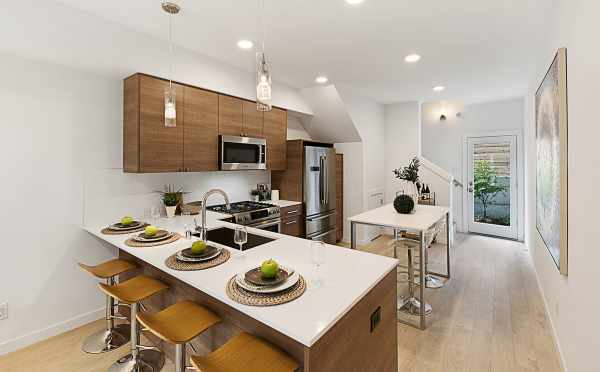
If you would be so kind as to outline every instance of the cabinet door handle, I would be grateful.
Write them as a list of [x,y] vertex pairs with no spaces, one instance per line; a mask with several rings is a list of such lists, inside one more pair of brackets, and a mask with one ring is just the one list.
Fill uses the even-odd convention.
[[293,214],[298,212],[298,210],[294,210],[292,211],[288,211],[287,214]]
[[290,221],[285,223],[286,225],[290,225],[298,223],[297,222],[295,219],[294,221]]

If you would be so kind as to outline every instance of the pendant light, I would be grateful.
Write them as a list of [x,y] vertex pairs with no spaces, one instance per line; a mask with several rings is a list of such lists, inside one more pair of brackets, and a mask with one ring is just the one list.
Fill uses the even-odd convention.
[[165,90],[164,99],[164,123],[165,127],[176,127],[176,91],[171,79],[173,74],[173,53],[172,30],[172,15],[179,13],[180,7],[175,3],[164,1],[161,6],[163,10],[169,14],[169,47],[170,61],[169,84],[168,88]]
[[266,25],[265,22],[265,0],[261,0],[262,2],[261,16],[262,20],[263,37],[262,42],[262,50],[256,53],[256,91],[257,111],[271,111],[272,87],[271,73],[270,66],[266,59],[265,54]]

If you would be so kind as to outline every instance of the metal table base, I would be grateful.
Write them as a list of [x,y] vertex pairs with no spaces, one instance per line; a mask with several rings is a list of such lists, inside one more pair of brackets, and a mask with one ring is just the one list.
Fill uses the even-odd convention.
[[[427,325],[426,318],[428,314],[424,292],[426,285],[426,275],[422,275],[425,271],[425,259],[419,259],[419,290],[420,308],[418,312],[419,314],[419,325],[416,327],[422,330],[426,329]],[[451,277],[450,262],[450,229],[449,212],[447,212],[445,217],[446,227],[446,273],[440,273],[429,271],[426,273],[430,274],[448,279]],[[399,226],[395,227],[373,224],[351,221],[351,249],[357,249],[357,244],[356,229],[357,225],[365,225],[383,227],[388,227],[400,230],[412,231],[411,227],[405,227]],[[423,231],[418,231],[420,246],[420,257],[425,258],[426,246],[425,232],[434,225],[432,225]],[[399,319],[397,320],[404,324],[410,325],[414,327],[415,325],[410,322]]]

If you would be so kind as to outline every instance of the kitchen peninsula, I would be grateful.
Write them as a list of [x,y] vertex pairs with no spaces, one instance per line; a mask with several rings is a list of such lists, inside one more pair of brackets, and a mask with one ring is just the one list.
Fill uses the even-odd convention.
[[[101,240],[118,248],[120,257],[137,262],[141,267],[140,272],[157,278],[169,285],[171,289],[143,303],[152,311],[157,311],[179,300],[191,299],[213,310],[223,319],[222,323],[194,340],[193,344],[201,355],[214,349],[241,330],[251,332],[279,346],[293,357],[305,371],[397,371],[396,290],[396,260],[367,253],[326,245],[324,255],[323,284],[314,286],[314,271],[310,253],[311,241],[248,227],[248,233],[276,239],[246,251],[245,258],[236,257],[240,252],[223,246],[231,251],[231,258],[222,265],[201,271],[175,271],[165,265],[165,259],[174,253],[191,245],[191,240],[181,239],[173,243],[154,247],[135,248],[123,244],[128,235],[103,235],[100,231],[104,226],[91,226],[84,229]],[[295,269],[308,280],[307,290],[302,296],[289,303],[268,307],[257,307],[242,305],[230,299],[226,293],[226,284],[233,275],[270,258]],[[184,224],[182,217],[161,220],[160,227],[183,234]],[[222,214],[208,212],[206,222],[209,229],[235,226],[220,220]],[[148,337],[169,355],[173,355],[172,346]]]

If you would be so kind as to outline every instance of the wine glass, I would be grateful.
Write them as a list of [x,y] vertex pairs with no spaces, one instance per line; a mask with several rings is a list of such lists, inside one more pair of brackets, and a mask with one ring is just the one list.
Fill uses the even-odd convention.
[[323,284],[323,279],[321,270],[321,266],[325,264],[325,256],[326,250],[325,243],[321,241],[312,241],[311,244],[311,262],[313,263],[315,270],[315,287],[319,287]]
[[158,207],[154,206],[150,208],[152,209],[151,210],[152,224],[156,226],[158,224],[160,216],[160,210]]
[[185,234],[186,239],[191,239],[192,235],[192,230],[190,222],[191,222],[191,214],[189,209],[185,207],[182,207],[182,209],[181,213],[184,224]]
[[239,245],[240,249],[240,255],[237,257],[244,258],[245,254],[243,250],[243,245],[247,243],[247,230],[245,226],[237,226],[235,227],[234,236],[234,242]]

